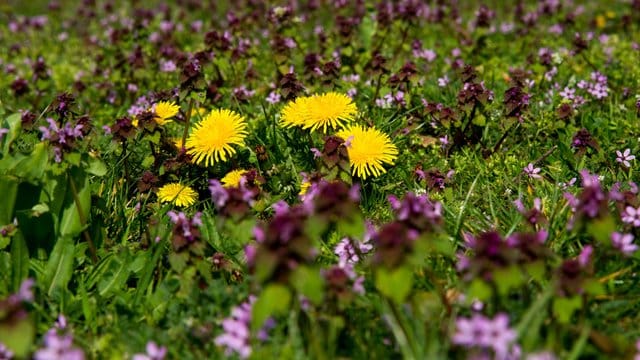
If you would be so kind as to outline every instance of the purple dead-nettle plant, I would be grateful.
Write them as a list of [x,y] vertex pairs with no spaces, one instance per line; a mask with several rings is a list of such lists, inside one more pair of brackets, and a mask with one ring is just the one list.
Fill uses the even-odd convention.
[[528,223],[534,226],[540,223],[544,223],[547,221],[542,211],[542,202],[540,198],[535,198],[533,201],[533,206],[531,209],[527,209],[520,198],[519,198],[513,202],[517,210],[521,213]]
[[624,210],[624,211],[621,215],[622,221],[625,223],[632,225],[634,227],[640,227],[640,207],[636,208],[632,206],[627,206]]
[[202,226],[201,215],[203,215],[199,212],[197,213],[190,219],[182,212],[169,211],[167,214],[174,225],[173,230],[173,238],[172,242],[175,250],[178,251],[189,245],[194,243],[199,240],[200,236],[199,228]]
[[[598,175],[591,174],[586,170],[581,170],[580,174],[582,178],[582,192],[576,196],[568,192],[564,192],[564,196],[570,206],[574,216],[570,221],[568,225],[571,229],[576,219],[589,219],[600,218],[608,213],[608,195],[602,188]],[[640,219],[639,224],[640,227]]]
[[617,232],[613,232],[611,235],[612,246],[626,256],[630,256],[638,250],[638,245],[633,243],[634,238],[633,234],[624,234]]
[[373,246],[370,242],[376,231],[372,223],[367,221],[365,235],[362,241],[359,241],[346,237],[339,241],[334,249],[334,253],[339,257],[339,266],[345,266],[348,264],[355,264],[359,263],[363,255],[368,253],[372,250]]
[[492,351],[495,359],[517,359],[520,351],[518,346],[515,342],[517,337],[516,331],[509,327],[509,316],[503,313],[499,313],[492,319],[479,314],[475,314],[470,318],[465,318],[461,317],[456,320],[456,331],[452,338],[452,343],[471,349],[475,349],[479,351],[484,355],[489,356],[488,351]]
[[164,360],[166,356],[167,352],[167,348],[164,346],[160,346],[153,341],[149,341],[146,345],[146,353],[142,354],[135,354],[132,358],[132,360]]
[[535,167],[533,163],[529,163],[523,170],[524,173],[528,176],[533,179],[540,179],[543,177],[540,175],[541,169],[536,167]]
[[67,328],[66,318],[62,315],[60,315],[54,326],[44,335],[44,347],[37,350],[34,356],[34,360],[84,360],[84,352],[79,348],[73,346],[73,336]]
[[10,360],[14,358],[14,353],[2,343],[0,341],[0,359],[5,360]]
[[631,154],[631,150],[628,148],[622,152],[618,150],[616,152],[616,162],[620,163],[625,166],[624,167],[628,168],[632,167],[630,161],[634,160],[635,156]]
[[54,147],[54,157],[56,162],[60,163],[62,160],[63,153],[70,152],[73,148],[76,142],[82,139],[85,135],[82,130],[85,125],[80,123],[72,124],[68,121],[63,127],[59,127],[56,121],[51,118],[47,118],[48,127],[42,126],[38,128],[42,134],[41,140],[46,140]]
[[[217,345],[224,347],[226,356],[230,356],[235,352],[242,360],[247,358],[252,354],[251,341],[251,325],[252,307],[256,300],[255,296],[251,295],[247,301],[233,308],[229,317],[225,318],[222,322],[223,333],[216,337],[213,342]],[[268,318],[264,323],[256,336],[258,340],[263,341],[268,340],[268,331],[275,326],[275,322],[272,318]]]

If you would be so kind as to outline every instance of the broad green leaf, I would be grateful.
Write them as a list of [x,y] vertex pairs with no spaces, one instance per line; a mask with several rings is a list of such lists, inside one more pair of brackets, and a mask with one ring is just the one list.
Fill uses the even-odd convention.
[[87,172],[88,173],[96,176],[101,177],[107,174],[108,170],[106,165],[101,159],[97,158],[89,158],[89,165],[86,170]]
[[34,146],[32,153],[21,160],[16,164],[15,173],[17,176],[25,178],[33,182],[41,180],[47,168],[48,156],[48,152],[45,143],[39,143]]
[[484,302],[490,299],[492,295],[492,290],[490,286],[485,282],[482,279],[476,278],[471,283],[468,289],[468,297],[473,300],[477,299]]
[[554,299],[552,307],[554,316],[557,318],[560,323],[564,324],[568,324],[574,312],[582,307],[582,300],[580,296],[574,296],[569,298],[561,297]]
[[506,295],[510,289],[516,288],[522,285],[526,280],[523,274],[518,267],[514,266],[505,269],[495,270],[493,273],[496,285],[500,294],[502,295]]
[[[8,126],[9,131],[4,137],[4,145],[3,154],[9,154],[10,147],[13,142],[18,136],[20,134],[22,122],[21,121],[21,113],[17,113],[9,116],[5,120]],[[3,127],[7,128],[3,124],[2,128]]]
[[35,335],[35,327],[30,317],[26,317],[16,322],[12,322],[0,323],[0,342],[9,348],[14,354],[15,358],[25,358],[29,352],[33,343]]
[[57,240],[46,266],[44,276],[42,283],[48,295],[51,296],[56,289],[65,289],[72,275],[74,260],[74,254],[75,246],[71,237],[62,237]]
[[187,262],[189,257],[187,253],[178,253],[172,252],[169,256],[169,262],[171,266],[172,269],[177,273],[182,273],[186,267],[187,266]]
[[295,289],[310,300],[310,301],[316,305],[320,305],[324,296],[323,291],[324,284],[318,268],[311,268],[304,266],[299,266],[293,273],[291,279],[292,284]]
[[285,313],[290,310],[289,308],[289,304],[291,300],[291,294],[288,288],[279,284],[270,284],[263,290],[258,299],[253,305],[252,312],[252,331],[257,332],[268,318],[272,316]]
[[100,296],[104,297],[112,294],[122,288],[122,287],[129,278],[129,268],[127,265],[129,261],[129,257],[128,253],[124,252],[113,258],[109,265],[110,269],[101,279],[98,283],[98,289]]
[[395,302],[399,304],[404,301],[411,291],[413,283],[413,273],[407,266],[403,266],[396,269],[379,268],[376,272],[375,284],[377,289],[384,295],[391,299]]
[[616,230],[616,224],[612,216],[609,215],[601,219],[595,219],[590,221],[587,225],[587,230],[589,234],[599,242],[603,244],[607,245],[611,243],[610,237],[612,233]]
[[13,212],[15,205],[17,195],[18,191],[18,183],[17,179],[7,176],[0,176],[0,194],[2,194],[0,201],[0,227],[9,223],[13,220]]
[[11,251],[12,274],[13,290],[17,292],[23,280],[28,277],[29,267],[29,254],[25,240],[22,231],[18,230],[11,240]]
[[[81,221],[79,211],[81,211],[86,220],[87,217],[90,211],[91,199],[91,190],[88,176],[78,170],[77,170],[68,175],[73,179],[77,191],[77,195],[79,202],[80,208],[78,208],[73,196],[67,196],[67,201],[63,211],[59,226],[59,232],[61,236],[75,237],[85,229]],[[68,191],[73,191],[71,186]]]

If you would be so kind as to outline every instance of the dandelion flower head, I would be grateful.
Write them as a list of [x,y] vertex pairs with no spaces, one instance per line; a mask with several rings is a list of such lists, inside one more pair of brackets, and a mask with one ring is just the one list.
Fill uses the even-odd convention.
[[352,169],[352,174],[364,179],[370,176],[376,177],[386,172],[383,164],[392,165],[397,157],[398,151],[396,147],[391,141],[388,135],[374,128],[365,128],[359,125],[351,125],[336,134],[348,142],[347,149]]
[[298,126],[304,126],[307,112],[307,105],[309,101],[309,97],[299,97],[294,100],[290,101],[281,111],[281,115],[280,126],[287,128]]
[[157,194],[160,202],[171,202],[178,206],[189,206],[195,203],[197,198],[197,194],[191,187],[177,183],[169,183],[159,188]]
[[223,109],[218,109],[210,112],[203,120],[196,124],[186,142],[186,147],[194,162],[205,166],[212,165],[216,162],[225,161],[236,152],[234,145],[242,146],[247,133],[246,129],[247,125],[245,119],[234,111]]
[[172,120],[169,120],[179,112],[180,107],[173,102],[162,101],[154,104],[154,111],[156,115],[154,119],[158,125],[164,125]]
[[353,121],[357,112],[357,107],[350,97],[344,94],[333,92],[313,96],[307,100],[305,117],[304,128],[313,131],[321,128],[323,133],[326,133],[328,128],[335,129],[341,128]]
[[246,172],[246,170],[242,169],[238,169],[240,170],[234,170],[228,173],[221,179],[221,183],[223,184],[223,187],[227,188],[238,187],[243,176]]

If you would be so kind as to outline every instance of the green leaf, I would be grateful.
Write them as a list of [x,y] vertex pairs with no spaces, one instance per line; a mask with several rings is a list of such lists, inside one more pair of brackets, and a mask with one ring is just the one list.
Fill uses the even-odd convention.
[[10,248],[12,268],[12,279],[14,292],[18,290],[23,280],[28,277],[29,267],[29,254],[25,240],[22,231],[18,230],[11,240],[11,248]]
[[580,296],[576,296],[568,298],[562,297],[554,299],[552,307],[553,313],[560,323],[564,324],[568,324],[572,316],[575,311],[581,309],[582,305],[582,300]]
[[[6,122],[10,131],[4,136],[4,145],[3,154],[9,154],[10,147],[13,142],[18,136],[20,134],[22,122],[21,121],[21,113],[13,114],[6,118]],[[0,126],[1,128],[6,126]]]
[[315,268],[311,268],[303,266],[299,266],[293,273],[291,279],[292,284],[295,289],[310,300],[314,305],[320,305],[323,299],[324,294],[323,291],[324,284],[323,279],[320,274],[319,269]]
[[285,313],[289,311],[289,304],[291,300],[291,294],[288,288],[279,284],[270,284],[263,290],[258,299],[253,305],[252,312],[252,331],[257,332],[268,318],[272,316]]
[[172,269],[177,273],[182,273],[186,267],[188,259],[188,254],[186,253],[176,253],[174,252],[169,255],[169,262],[171,266]]
[[525,265],[525,269],[527,273],[530,276],[535,280],[541,283],[545,280],[546,268],[544,261],[536,261],[532,263],[530,263]]
[[48,154],[45,143],[39,143],[34,146],[32,153],[16,163],[15,168],[15,174],[20,177],[33,181],[41,180],[47,168]]
[[583,287],[585,292],[591,295],[595,296],[604,295],[606,292],[604,287],[602,283],[595,279],[591,279],[584,282]]
[[108,170],[106,165],[101,159],[97,158],[89,158],[89,165],[86,169],[87,173],[100,177],[101,177],[107,174]]
[[111,261],[109,265],[110,269],[104,275],[98,283],[98,289],[100,296],[105,297],[109,295],[112,295],[122,288],[129,277],[129,268],[127,264],[129,263],[129,256],[126,252],[120,254]]
[[587,224],[587,232],[592,236],[599,242],[606,245],[610,245],[610,237],[612,233],[616,230],[616,224],[612,216],[609,215],[604,218],[600,219],[595,219],[591,221]]
[[19,183],[18,183],[17,179],[7,176],[0,176],[0,194],[2,194],[0,202],[0,227],[9,223],[13,220],[13,211],[15,206]]
[[375,284],[377,289],[384,295],[391,299],[396,303],[400,304],[404,301],[411,291],[414,279],[412,271],[407,266],[403,266],[396,269],[379,268],[376,272]]
[[54,247],[45,269],[43,282],[48,295],[50,296],[58,289],[65,289],[71,277],[73,269],[75,245],[70,237],[60,237]]
[[510,289],[516,288],[524,284],[525,280],[523,274],[518,267],[514,266],[504,269],[497,270],[493,273],[498,292],[502,295],[506,295]]
[[26,317],[16,322],[7,322],[0,323],[0,342],[9,348],[14,354],[15,358],[25,358],[29,352],[34,340],[35,334],[35,327],[30,317]]
[[492,295],[492,289],[487,283],[480,279],[474,279],[471,283],[468,290],[468,295],[469,299],[473,300],[477,299],[484,302],[490,299]]
[[[78,208],[71,193],[67,198],[66,205],[63,211],[59,226],[59,232],[61,236],[75,237],[85,230],[80,218],[79,212],[80,210],[85,217],[89,214],[91,202],[91,193],[89,177],[87,176],[79,170],[70,173],[69,175],[73,180],[76,187],[80,208]],[[72,192],[72,187],[70,187],[68,191]]]
[[38,217],[43,214],[49,212],[49,208],[47,204],[35,204],[31,209],[32,213],[31,215],[35,217]]

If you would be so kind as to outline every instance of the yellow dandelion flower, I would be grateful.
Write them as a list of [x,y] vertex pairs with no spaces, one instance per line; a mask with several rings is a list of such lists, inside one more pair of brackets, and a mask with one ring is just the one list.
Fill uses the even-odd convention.
[[198,116],[201,117],[205,115],[207,110],[205,108],[201,107],[197,108],[193,108],[191,112],[191,117],[194,118]]
[[154,107],[154,111],[156,115],[155,119],[156,123],[160,125],[164,125],[169,122],[171,122],[170,118],[176,115],[179,111],[180,107],[173,102],[162,101],[155,104]]
[[189,206],[196,202],[197,197],[197,193],[189,186],[178,183],[170,183],[163,186],[158,190],[157,194],[160,202],[172,202],[178,206]]
[[305,195],[310,187],[311,186],[311,182],[307,181],[303,181],[301,184],[300,189],[300,191],[298,195]]
[[231,110],[220,109],[211,111],[204,119],[195,125],[194,129],[189,136],[186,142],[186,146],[189,154],[193,156],[193,161],[198,164],[206,165],[212,165],[216,162],[225,160],[237,151],[231,145],[244,145],[244,139],[247,134],[246,129],[247,125],[244,118]]
[[354,120],[357,110],[355,103],[347,95],[334,92],[311,96],[306,104],[305,122],[303,128],[313,131],[322,128],[323,133],[327,133],[327,128],[336,129],[347,125]]
[[170,140],[172,144],[173,144],[176,149],[180,150],[182,147],[182,137],[171,137]]
[[246,170],[240,169],[238,170],[234,170],[228,173],[221,179],[221,183],[223,184],[223,187],[228,188],[237,187],[240,185],[240,181],[242,177],[246,172]]
[[281,113],[280,126],[287,128],[298,126],[303,126],[305,122],[309,97],[299,97],[291,101],[282,109]]
[[386,172],[382,164],[387,164],[392,165],[397,157],[398,151],[396,147],[391,141],[388,135],[374,128],[367,128],[357,125],[351,125],[336,134],[347,141],[347,149],[352,169],[352,174],[364,179],[369,176],[376,177]]

